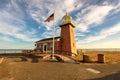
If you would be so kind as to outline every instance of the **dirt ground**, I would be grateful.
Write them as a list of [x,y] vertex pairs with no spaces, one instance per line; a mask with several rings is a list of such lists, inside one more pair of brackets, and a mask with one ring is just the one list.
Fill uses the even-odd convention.
[[[4,61],[0,64],[0,80],[119,80],[120,78],[120,64],[107,64],[89,63],[81,63],[77,64],[61,62],[51,61],[45,61],[41,59],[35,58],[17,57],[18,58],[5,57]],[[101,73],[98,74],[85,70],[89,68],[92,68],[100,71]]]
[[[107,51],[109,52],[105,51],[107,52],[103,51],[104,52],[100,51],[102,52],[98,51],[100,52],[87,52],[84,54],[88,55],[91,62],[97,62],[98,60],[98,56],[96,55],[101,54],[105,55],[104,56],[105,62],[108,63],[120,62],[120,52],[111,52]],[[80,52],[79,51],[79,55],[76,57],[78,60],[82,60],[84,58],[82,56],[84,55]]]
[[71,64],[59,62],[44,61],[40,59],[34,58],[30,58],[22,57],[20,58],[5,58],[5,59],[1,65],[0,63],[0,80],[70,80],[68,79],[74,80],[78,78],[79,79],[81,79],[77,77],[77,75],[76,70],[79,69],[74,67],[78,67],[74,64]]

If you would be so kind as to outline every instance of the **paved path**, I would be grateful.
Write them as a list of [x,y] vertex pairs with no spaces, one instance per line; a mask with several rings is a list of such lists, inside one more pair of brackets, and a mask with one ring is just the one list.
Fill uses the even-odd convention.
[[[65,62],[74,63],[78,63],[76,62],[78,61],[73,58],[69,56],[65,55],[58,54],[54,54],[54,57],[59,57],[60,58]],[[50,58],[51,54],[48,54],[44,55],[43,59],[45,59]]]
[[[0,80],[119,80],[120,78],[120,63],[110,64],[104,64],[88,63],[72,64],[72,63],[54,62],[45,61],[37,58],[30,58],[23,57],[19,58],[6,58],[6,59],[0,66],[0,70],[2,70],[0,76]],[[94,70],[101,72],[97,74],[93,72],[95,71]],[[91,69],[93,70],[90,70]]]

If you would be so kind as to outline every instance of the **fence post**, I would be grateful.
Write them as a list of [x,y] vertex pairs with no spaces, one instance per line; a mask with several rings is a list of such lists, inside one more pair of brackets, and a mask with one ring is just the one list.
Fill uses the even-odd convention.
[[101,63],[105,63],[105,58],[104,54],[98,54],[98,62]]
[[83,62],[89,62],[89,56],[85,54],[83,56]]

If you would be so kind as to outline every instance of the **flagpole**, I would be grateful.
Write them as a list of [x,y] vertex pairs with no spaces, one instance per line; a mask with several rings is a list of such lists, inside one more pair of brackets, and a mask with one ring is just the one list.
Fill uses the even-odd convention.
[[54,59],[55,50],[54,46],[55,44],[55,11],[54,9],[54,14],[53,27],[53,50],[52,55],[52,59]]

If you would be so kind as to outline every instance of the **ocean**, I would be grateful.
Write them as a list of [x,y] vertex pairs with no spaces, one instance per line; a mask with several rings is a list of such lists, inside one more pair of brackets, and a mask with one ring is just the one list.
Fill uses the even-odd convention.
[[22,53],[23,50],[32,50],[30,49],[0,49],[0,54],[13,53]]
[[[112,52],[113,51],[120,52],[120,48],[101,48],[97,49],[77,49],[77,51],[86,50],[87,52],[94,51],[98,51],[96,52],[101,51],[107,51]],[[0,49],[0,54],[11,53],[22,53],[23,50],[32,50],[30,49]]]

